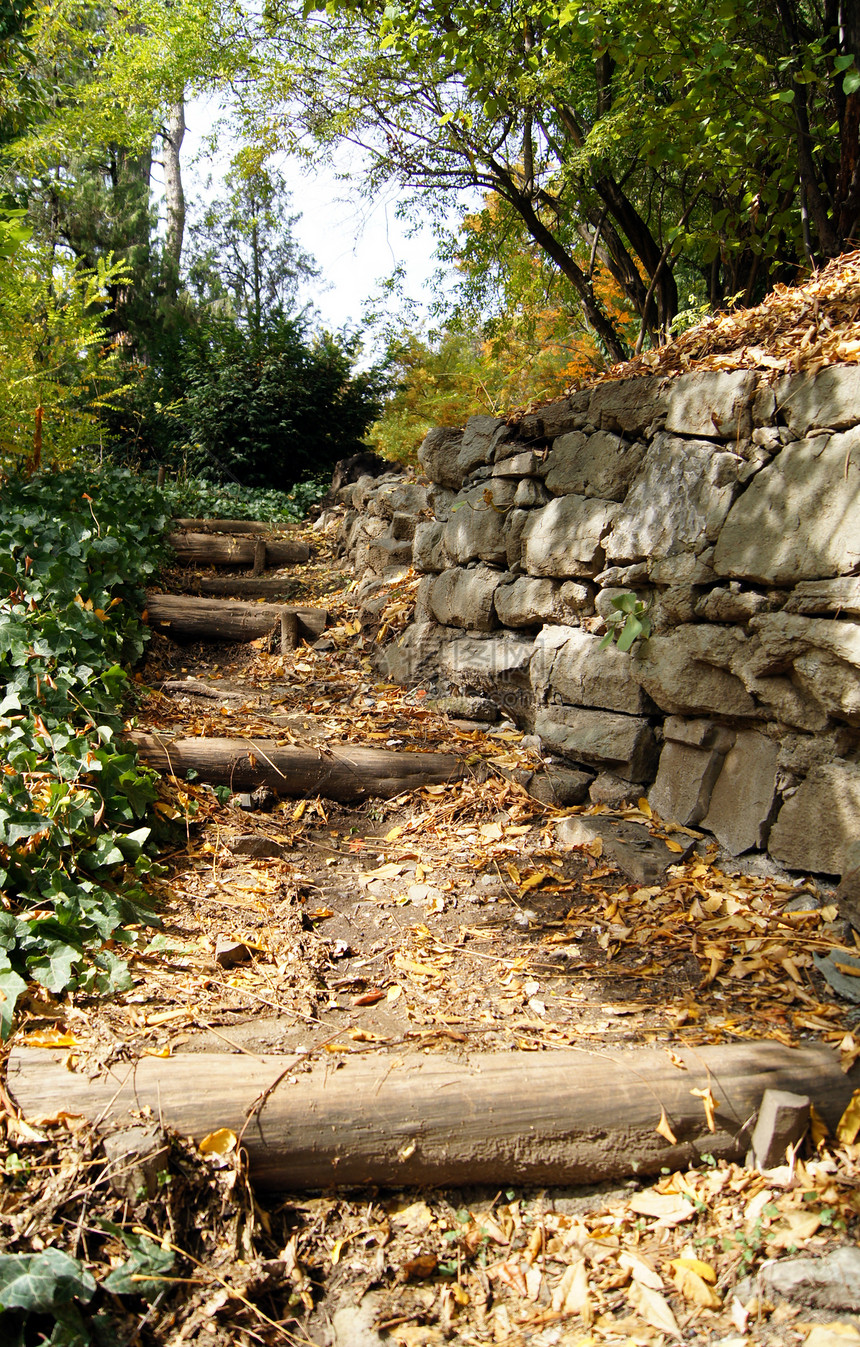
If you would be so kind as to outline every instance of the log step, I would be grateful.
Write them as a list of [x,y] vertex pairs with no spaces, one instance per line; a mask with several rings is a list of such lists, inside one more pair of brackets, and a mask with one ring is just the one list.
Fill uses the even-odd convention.
[[[67,1052],[14,1046],[8,1059],[7,1086],[27,1118],[52,1117],[60,1110],[96,1121],[126,1119],[130,1110],[150,1109],[164,1124],[198,1140],[221,1127],[242,1135],[253,1182],[263,1188],[294,1191],[339,1186],[578,1185],[630,1175],[649,1175],[698,1163],[705,1154],[729,1160],[743,1157],[766,1088],[808,1094],[832,1131],[858,1083],[860,1067],[844,1076],[835,1053],[823,1044],[792,1049],[770,1041],[672,1049],[687,1069],[679,1069],[664,1050],[648,1048],[610,1054],[565,1050],[549,1053],[472,1054],[467,1061],[430,1056],[343,1056],[333,1071],[331,1058],[288,1080],[296,1057],[202,1053],[115,1063],[105,1076],[91,1080],[88,1060],[70,1071]],[[717,1101],[714,1132],[708,1129],[702,1099],[691,1092],[709,1090]],[[662,1107],[677,1144],[657,1133]]]
[[211,534],[263,534],[267,535],[282,532],[293,526],[250,520],[191,518],[184,517],[173,519],[173,528],[178,531]]
[[180,587],[184,593],[198,593],[205,596],[220,596],[241,598],[290,599],[300,586],[295,578],[280,576],[267,577],[239,576],[211,576],[193,573],[184,575]]
[[280,626],[283,615],[295,615],[298,638],[316,640],[325,628],[328,617],[327,610],[310,608],[148,592],[146,612],[149,625],[155,630],[172,637],[190,640],[213,640],[231,642],[247,642],[272,633]]
[[456,755],[339,746],[306,748],[266,740],[211,737],[171,738],[142,731],[130,731],[124,738],[135,747],[142,761],[160,772],[184,779],[192,768],[203,783],[229,786],[236,792],[250,792],[265,785],[277,795],[298,798],[322,797],[343,802],[353,802],[372,797],[387,798],[425,785],[442,784],[465,776],[467,769]]
[[307,543],[295,541],[261,539],[250,535],[234,536],[223,534],[192,532],[173,532],[168,535],[168,541],[175,551],[180,564],[193,565],[208,564],[222,566],[258,565],[264,548],[264,565],[271,567],[303,563],[309,561],[310,551]]

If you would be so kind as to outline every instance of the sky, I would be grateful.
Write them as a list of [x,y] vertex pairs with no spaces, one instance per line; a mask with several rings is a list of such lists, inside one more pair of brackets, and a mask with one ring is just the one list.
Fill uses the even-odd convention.
[[[369,203],[332,171],[310,171],[296,161],[287,159],[277,164],[292,186],[295,212],[302,216],[295,230],[300,246],[318,262],[321,273],[303,298],[311,300],[319,315],[318,325],[336,331],[346,326],[358,327],[368,300],[378,294],[380,285],[399,267],[403,268],[405,294],[418,305],[418,313],[432,301],[431,280],[438,268],[433,235],[425,228],[415,233],[396,217],[396,195]],[[204,143],[218,115],[217,105],[198,99],[186,107],[187,130],[182,149],[183,182],[189,203],[203,192],[208,175],[217,180],[229,164],[229,143],[217,159],[204,158]]]

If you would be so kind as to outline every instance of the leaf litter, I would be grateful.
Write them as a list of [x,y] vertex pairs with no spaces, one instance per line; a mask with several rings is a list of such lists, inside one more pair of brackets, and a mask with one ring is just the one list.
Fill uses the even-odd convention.
[[[295,1053],[308,1061],[324,1054],[499,1051],[547,1052],[574,1045],[594,1049],[650,1044],[684,1047],[766,1036],[790,1045],[818,1039],[838,1048],[846,1071],[860,1056],[851,1009],[833,998],[814,966],[814,953],[852,950],[835,908],[814,884],[729,873],[701,836],[690,860],[669,867],[659,885],[636,885],[608,863],[599,846],[560,848],[555,827],[569,813],[537,803],[517,784],[516,773],[539,765],[514,726],[477,727],[436,712],[423,692],[382,683],[372,669],[371,648],[407,623],[418,579],[409,571],[391,586],[373,627],[360,626],[350,585],[325,553],[302,573],[301,602],[324,601],[333,622],[322,641],[289,657],[269,654],[263,641],[245,647],[177,646],[155,636],[141,684],[138,722],[159,732],[272,738],[306,744],[367,743],[456,753],[475,769],[467,779],[349,808],[322,800],[267,802],[267,811],[242,811],[199,782],[161,781],[160,811],[175,822],[176,843],[152,887],[164,919],[158,935],[142,931],[130,959],[133,987],[110,1002],[30,992],[17,1041],[64,1050],[69,1066],[94,1072],[118,1060],[195,1051]],[[122,1190],[101,1137],[72,1116],[23,1120],[6,1100],[0,1221],[4,1251],[17,1255],[56,1248],[79,1260],[99,1285],[92,1306],[110,1315],[119,1342],[347,1344],[361,1339],[402,1344],[457,1343],[824,1343],[821,1332],[851,1329],[857,1320],[753,1296],[744,1305],[732,1295],[738,1280],[787,1250],[816,1254],[857,1239],[860,1196],[860,1108],[855,1097],[834,1139],[817,1132],[785,1165],[765,1173],[723,1161],[661,1178],[587,1190],[509,1190],[266,1198],[251,1192],[238,1139],[222,1128],[198,1147],[171,1135],[154,1189]],[[150,1236],[173,1260],[150,1300],[104,1285],[130,1254],[116,1230]],[[614,814],[671,841],[674,834],[642,803]],[[195,680],[224,697],[174,690],[178,678]],[[245,951],[238,963],[218,963],[219,940]],[[672,1130],[655,1112],[655,1130]]]

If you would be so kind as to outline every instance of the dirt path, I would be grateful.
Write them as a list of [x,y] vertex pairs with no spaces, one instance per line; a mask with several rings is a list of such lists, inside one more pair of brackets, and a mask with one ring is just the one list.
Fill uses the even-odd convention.
[[[812,954],[835,945],[834,911],[813,903],[809,886],[724,873],[705,842],[658,885],[637,887],[605,861],[599,848],[563,850],[554,837],[559,812],[535,802],[507,777],[531,759],[515,727],[466,725],[429,709],[424,691],[381,684],[368,657],[379,631],[389,638],[407,621],[416,582],[393,587],[375,630],[361,631],[355,617],[347,576],[322,555],[296,575],[290,602],[327,605],[334,625],[316,645],[285,656],[251,646],[179,646],[155,636],[141,678],[137,725],[163,733],[263,737],[324,748],[348,743],[451,751],[473,763],[473,777],[352,808],[320,800],[226,799],[200,783],[163,783],[161,809],[179,825],[159,889],[164,925],[131,954],[134,989],[112,1001],[47,1007],[23,1026],[19,1041],[62,1043],[89,1070],[142,1055],[294,1053],[307,1060],[356,1054],[543,1052],[579,1045],[611,1051],[648,1043],[693,1046],[743,1038],[844,1042],[851,1020],[814,971]],[[264,1210],[249,1198],[229,1152],[201,1177],[201,1158],[176,1142],[183,1156],[172,1193],[124,1204],[125,1215],[198,1257],[205,1269],[164,1318],[155,1313],[138,1332],[140,1342],[372,1344],[663,1342],[800,1342],[817,1313],[783,1307],[753,1323],[732,1302],[732,1286],[762,1258],[794,1246],[820,1252],[857,1229],[858,1149],[850,1146],[775,1180],[729,1165],[668,1177],[643,1195],[635,1183],[592,1194],[551,1191],[289,1199]],[[87,1170],[93,1154],[48,1129],[60,1165],[75,1166],[92,1208],[116,1211]],[[52,1220],[70,1221],[62,1195],[55,1195]],[[645,806],[622,814],[657,828]],[[693,1279],[671,1261],[699,1259]],[[196,1235],[188,1227],[188,1202],[197,1212]]]

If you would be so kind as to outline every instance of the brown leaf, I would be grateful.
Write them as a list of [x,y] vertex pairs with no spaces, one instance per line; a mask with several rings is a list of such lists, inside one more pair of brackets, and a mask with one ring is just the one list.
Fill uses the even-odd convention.
[[664,1108],[661,1108],[661,1115],[660,1120],[655,1129],[657,1133],[664,1137],[669,1143],[673,1145],[677,1144],[677,1139],[668,1121]]

